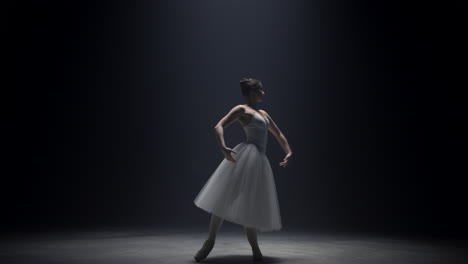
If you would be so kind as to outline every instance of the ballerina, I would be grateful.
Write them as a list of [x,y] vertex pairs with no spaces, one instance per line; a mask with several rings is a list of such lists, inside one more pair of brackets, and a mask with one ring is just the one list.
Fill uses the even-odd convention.
[[[235,106],[215,125],[216,139],[221,151],[225,157],[202,188],[194,201],[195,205],[211,214],[208,237],[199,251],[195,254],[194,259],[198,262],[206,258],[214,246],[217,233],[223,221],[226,220],[244,226],[245,232],[252,249],[254,261],[262,260],[262,254],[257,241],[257,231],[264,232],[278,231],[282,228],[280,211],[275,182],[270,164],[266,154],[268,130],[274,135],[287,155],[278,165],[285,168],[288,164],[292,155],[292,151],[286,138],[268,113],[257,106],[258,102],[262,102],[265,94],[262,84],[259,80],[251,78],[244,78],[240,80],[241,91],[247,103]],[[238,144],[233,148],[227,147],[224,140],[224,129],[237,120],[240,123],[246,133],[246,140]]]

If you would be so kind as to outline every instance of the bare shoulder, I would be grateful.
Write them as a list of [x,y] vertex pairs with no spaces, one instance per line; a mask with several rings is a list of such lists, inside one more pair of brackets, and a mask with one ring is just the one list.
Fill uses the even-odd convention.
[[231,124],[236,120],[241,119],[243,115],[244,112],[245,114],[245,107],[242,105],[237,105],[233,107],[232,107],[226,115],[216,124],[215,128],[221,126],[224,128],[228,127]]
[[246,108],[242,105],[241,106],[240,104],[233,107],[229,110],[229,113],[225,116],[234,117],[236,118],[242,115],[246,112]]
[[267,117],[271,119],[270,115],[264,110],[263,109],[259,109],[259,112],[266,116]]
[[244,105],[240,104],[235,106],[231,109],[231,112],[241,113],[245,113],[246,111],[246,109]]
[[245,109],[245,106],[242,104],[238,104],[240,105],[237,105],[233,108],[240,108]]

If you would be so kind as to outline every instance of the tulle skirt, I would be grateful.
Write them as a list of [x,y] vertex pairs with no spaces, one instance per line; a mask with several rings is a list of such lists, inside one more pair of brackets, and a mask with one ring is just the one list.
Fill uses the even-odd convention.
[[281,229],[282,225],[279,205],[273,173],[267,156],[257,148],[255,144],[247,142],[241,142],[233,148],[237,153],[231,153],[232,157],[236,160],[236,164],[224,158],[207,181],[195,199],[194,204],[198,207],[208,212],[223,218],[228,221],[248,227],[253,227],[262,232],[266,232],[277,231]]

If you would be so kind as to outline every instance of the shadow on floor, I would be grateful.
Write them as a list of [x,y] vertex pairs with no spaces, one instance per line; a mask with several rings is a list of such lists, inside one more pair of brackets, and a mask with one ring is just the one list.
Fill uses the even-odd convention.
[[[221,256],[215,256],[211,257],[209,256],[200,262],[199,263],[222,264],[239,264],[252,263],[256,264],[267,263],[295,263],[289,258],[287,259],[283,258],[264,256],[262,261],[253,261],[252,256],[250,255],[225,255]],[[193,262],[197,263],[195,260]]]

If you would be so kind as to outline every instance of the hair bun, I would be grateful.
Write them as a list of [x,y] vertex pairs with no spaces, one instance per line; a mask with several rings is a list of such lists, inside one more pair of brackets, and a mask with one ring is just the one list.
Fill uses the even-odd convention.
[[260,86],[261,88],[261,84],[259,80],[251,78],[242,78],[240,81],[240,83],[242,95],[247,96],[249,95],[250,91],[251,90],[255,88]]

